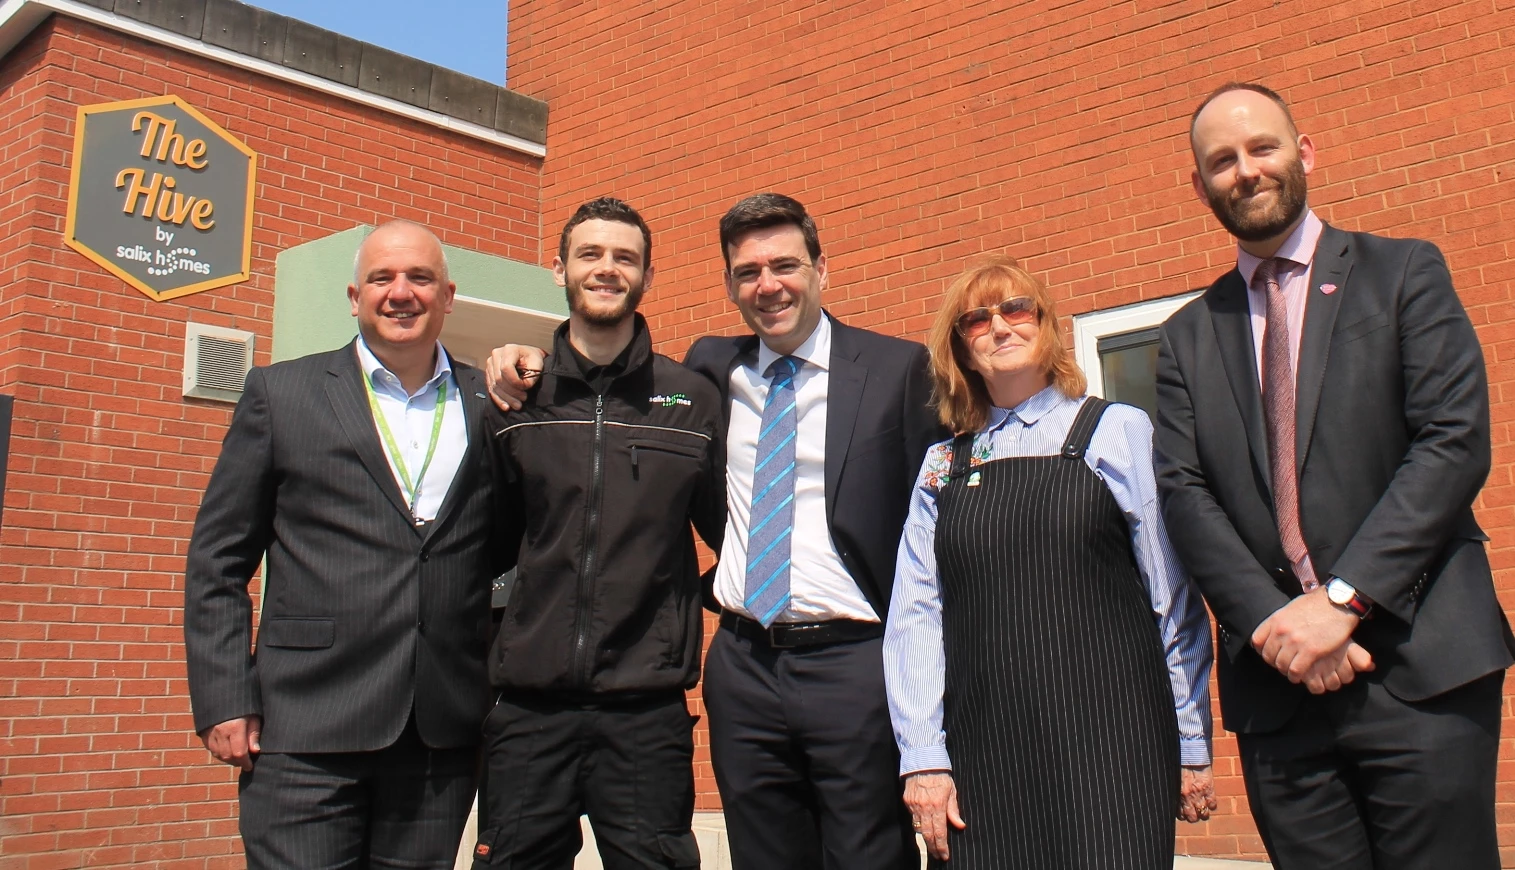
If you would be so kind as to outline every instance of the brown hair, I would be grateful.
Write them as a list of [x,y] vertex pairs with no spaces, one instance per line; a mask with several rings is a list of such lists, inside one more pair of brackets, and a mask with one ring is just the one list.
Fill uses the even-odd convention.
[[614,197],[603,196],[580,205],[561,230],[558,254],[559,259],[566,263],[568,259],[571,230],[588,220],[601,220],[628,224],[640,230],[644,243],[643,270],[651,267],[652,237],[648,226],[640,214],[628,204]]
[[719,225],[720,245],[727,273],[731,266],[729,247],[741,236],[751,231],[785,225],[792,225],[800,229],[809,255],[813,264],[820,258],[822,251],[815,222],[798,201],[783,194],[768,192],[747,197],[734,204],[722,218]]
[[931,359],[935,399],[941,422],[956,434],[979,431],[987,422],[992,401],[982,376],[970,367],[967,344],[956,330],[957,317],[971,308],[994,305],[1006,299],[1025,295],[1035,302],[1039,332],[1035,351],[1040,366],[1060,392],[1072,399],[1084,395],[1087,380],[1063,342],[1054,303],[1044,284],[1010,257],[994,256],[970,265],[947,289],[927,338]]

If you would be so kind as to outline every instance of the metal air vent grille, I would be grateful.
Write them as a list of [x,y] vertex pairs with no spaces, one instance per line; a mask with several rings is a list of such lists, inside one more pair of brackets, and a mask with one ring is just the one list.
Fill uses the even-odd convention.
[[183,395],[190,397],[235,402],[240,398],[246,376],[253,363],[254,335],[250,332],[205,326],[200,324],[187,323],[183,381]]

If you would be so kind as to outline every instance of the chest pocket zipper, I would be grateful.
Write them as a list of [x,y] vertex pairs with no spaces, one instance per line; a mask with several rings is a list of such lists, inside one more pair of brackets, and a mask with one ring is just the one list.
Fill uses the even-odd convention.
[[637,440],[630,442],[631,466],[633,480],[639,480],[640,451],[646,451],[684,457],[697,460],[701,458],[701,451],[697,448],[660,441]]

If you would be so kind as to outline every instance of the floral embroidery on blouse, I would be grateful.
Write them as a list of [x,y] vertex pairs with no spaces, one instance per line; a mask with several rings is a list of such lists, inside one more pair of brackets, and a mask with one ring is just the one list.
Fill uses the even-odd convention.
[[[928,453],[923,471],[923,482],[927,488],[940,491],[950,479],[950,472],[953,462],[953,440],[932,447]],[[969,463],[970,467],[982,465],[990,460],[993,452],[992,438],[975,437]]]

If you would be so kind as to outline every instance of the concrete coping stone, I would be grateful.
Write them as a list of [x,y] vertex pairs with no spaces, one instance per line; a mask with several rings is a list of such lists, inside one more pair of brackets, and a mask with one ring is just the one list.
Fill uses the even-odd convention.
[[79,0],[85,4],[251,58],[277,64],[353,88],[487,128],[540,145],[546,144],[547,104],[492,83],[235,0]]

